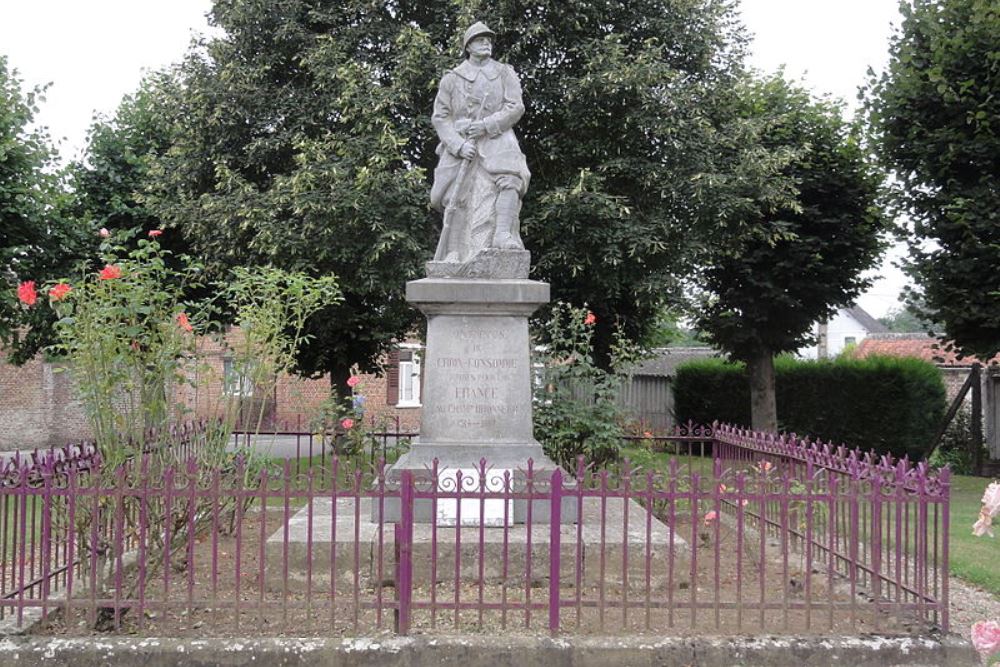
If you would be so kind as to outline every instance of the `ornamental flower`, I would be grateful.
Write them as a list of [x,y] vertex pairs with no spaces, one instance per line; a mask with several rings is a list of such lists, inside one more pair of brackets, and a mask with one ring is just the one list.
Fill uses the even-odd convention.
[[31,280],[19,283],[17,290],[17,294],[19,301],[29,307],[35,304],[37,297],[37,293],[35,287],[35,281]]
[[769,461],[763,460],[759,462],[758,466],[761,472],[768,473],[773,468],[773,464]]
[[108,229],[102,227],[99,231],[99,236],[102,238],[108,238],[110,237],[110,233]]
[[972,626],[971,637],[974,648],[985,658],[989,658],[1000,651],[1000,622],[992,621],[979,621]]
[[980,510],[978,519],[973,526],[972,532],[974,536],[980,537],[984,535],[995,536],[992,529],[993,517],[1000,513],[1000,482],[992,482],[987,487],[982,498],[982,506]]
[[343,418],[340,423],[342,427],[346,430],[350,430],[354,425],[354,420],[350,418]]
[[708,526],[714,521],[718,520],[718,513],[713,510],[705,514],[704,519],[704,525]]
[[725,493],[727,490],[727,486],[724,484],[719,484],[718,489],[719,493]]
[[158,237],[163,234],[163,230],[157,229],[153,229],[155,230],[150,230],[147,234],[149,238],[154,238]]
[[589,326],[595,324],[597,320],[596,315],[592,311],[588,311],[588,312],[584,320],[584,324]]
[[71,285],[64,283],[58,283],[50,288],[48,292],[49,296],[52,301],[61,301],[72,289]]
[[186,313],[181,312],[176,315],[176,319],[178,326],[182,329],[187,332],[192,332],[193,328]]
[[356,375],[351,375],[346,382],[347,386],[351,388],[357,386],[361,381],[360,376]]
[[98,274],[98,278],[101,280],[108,280],[121,278],[122,272],[120,268],[116,265],[106,265]]
[[987,486],[982,501],[985,510],[993,517],[1000,513],[1000,482],[994,481]]
[[992,517],[983,510],[981,510],[977,521],[973,525],[972,534],[978,538],[988,534],[991,538],[995,536],[992,529]]

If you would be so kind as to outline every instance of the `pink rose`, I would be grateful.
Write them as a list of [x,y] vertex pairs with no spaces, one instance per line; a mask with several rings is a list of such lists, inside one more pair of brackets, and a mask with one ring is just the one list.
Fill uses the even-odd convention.
[[972,626],[971,635],[971,639],[975,649],[983,656],[988,658],[992,656],[1000,650],[1000,623],[993,621],[979,621]]
[[704,525],[708,526],[714,521],[718,519],[718,513],[715,511],[710,511],[704,515]]
[[346,383],[348,387],[352,388],[356,386],[361,382],[361,378],[357,375],[353,375],[349,377]]
[[982,502],[990,516],[994,517],[1000,514],[1000,482],[994,481],[987,486],[982,499]]
[[346,430],[350,430],[354,425],[354,420],[350,418],[344,418],[340,423],[342,427]]
[[101,228],[99,231],[99,236],[102,238],[108,238],[110,237],[110,233],[108,229],[106,228]]
[[147,235],[151,238],[155,238],[163,234],[163,231],[159,229],[155,229],[147,232]]
[[984,535],[988,535],[992,538],[994,535],[992,528],[992,517],[983,508],[980,512],[978,520],[974,523],[972,531],[974,536],[981,537]]

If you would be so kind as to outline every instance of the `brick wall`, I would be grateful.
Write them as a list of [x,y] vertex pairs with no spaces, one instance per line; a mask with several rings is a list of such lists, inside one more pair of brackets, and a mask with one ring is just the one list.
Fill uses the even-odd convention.
[[0,353],[0,451],[56,446],[91,437],[82,404],[75,399],[72,376],[64,364],[45,362],[40,356],[19,367],[7,363],[6,356]]
[[313,380],[284,374],[278,378],[274,390],[265,396],[258,391],[246,396],[235,396],[227,393],[225,383],[225,360],[232,346],[239,344],[240,332],[234,329],[221,341],[209,338],[202,338],[198,344],[199,364],[188,371],[188,383],[176,389],[177,402],[184,406],[189,416],[203,418],[222,416],[229,409],[238,409],[242,406],[243,414],[257,416],[263,402],[264,428],[306,428],[310,419],[320,410],[321,404],[330,396],[330,380],[328,375]]
[[[72,376],[65,363],[46,363],[39,357],[18,368],[8,363],[0,352],[0,451],[52,446],[89,438],[91,434],[82,405],[75,398]],[[223,415],[230,397],[224,387],[224,361],[227,355],[226,346],[238,343],[239,331],[228,334],[225,343],[205,337],[198,344],[200,361],[188,370],[186,382],[178,384],[173,390],[178,407],[177,420],[182,421]],[[246,414],[255,414],[261,400],[265,401],[265,427],[308,428],[309,420],[318,413],[331,391],[329,375],[314,380],[285,375],[280,377],[272,394],[266,397],[258,395],[240,399]],[[366,423],[373,417],[377,427],[395,428],[397,418],[402,432],[420,432],[421,407],[396,408],[394,395],[390,398],[387,377],[366,373],[356,391],[365,396]]]
[[389,395],[387,379],[385,375],[363,374],[361,383],[355,388],[355,392],[365,396],[365,403],[366,421],[374,416],[377,428],[384,418],[387,427],[390,431],[395,427],[396,419],[399,419],[399,431],[404,432],[419,432],[421,420],[421,407],[400,408],[395,406],[396,397]]
[[[960,367],[939,367],[945,385],[947,401],[950,404],[955,398],[967,379],[970,372],[970,368],[966,366]],[[963,406],[967,408],[971,397],[971,390],[966,396]]]

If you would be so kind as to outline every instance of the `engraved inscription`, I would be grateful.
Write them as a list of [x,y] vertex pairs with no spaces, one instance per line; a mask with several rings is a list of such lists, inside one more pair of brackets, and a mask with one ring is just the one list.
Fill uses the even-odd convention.
[[471,358],[441,357],[437,363],[439,368],[478,369],[508,369],[512,370],[517,368],[517,360],[512,358]]
[[435,361],[435,366],[443,371],[442,378],[449,386],[445,400],[432,408],[435,414],[447,419],[455,426],[462,429],[479,429],[498,430],[505,420],[525,414],[531,406],[509,401],[510,376],[520,372],[518,358],[482,354],[482,347],[490,348],[488,344],[481,346],[476,342],[504,338],[505,334],[491,330],[468,329],[463,331],[460,337],[468,341],[464,347],[464,354],[440,357]]

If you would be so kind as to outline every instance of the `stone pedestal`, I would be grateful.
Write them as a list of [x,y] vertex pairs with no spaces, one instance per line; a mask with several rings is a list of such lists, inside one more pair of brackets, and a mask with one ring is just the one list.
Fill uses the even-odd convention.
[[[556,466],[544,453],[532,432],[532,373],[527,319],[537,308],[549,301],[549,284],[525,279],[449,278],[424,278],[407,284],[407,300],[425,314],[428,320],[426,350],[423,362],[422,423],[419,441],[390,470],[390,477],[396,477],[404,470],[410,470],[418,477],[426,477],[436,458],[439,462],[439,470],[476,469],[484,458],[491,470],[510,470],[515,482],[522,481],[528,459],[533,460],[534,469],[545,481]],[[418,503],[415,512],[419,521],[430,521],[429,503]],[[549,509],[544,503],[535,503],[533,520],[544,521]],[[523,522],[527,503],[515,501],[514,520]],[[572,506],[563,509],[564,522],[576,519]],[[390,520],[395,520],[399,507],[389,509]]]

